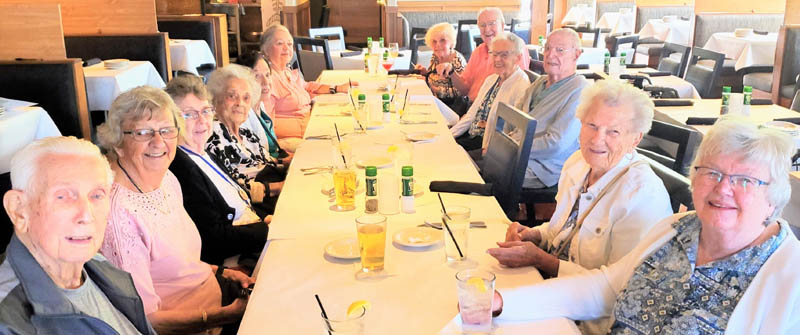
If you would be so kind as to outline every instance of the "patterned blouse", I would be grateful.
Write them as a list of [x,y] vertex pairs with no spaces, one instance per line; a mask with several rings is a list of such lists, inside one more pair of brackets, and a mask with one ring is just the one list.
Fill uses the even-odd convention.
[[259,138],[249,129],[245,127],[239,127],[239,135],[243,140],[242,144],[237,140],[221,122],[215,120],[214,125],[213,133],[206,143],[206,152],[225,169],[226,173],[242,187],[249,190],[249,182],[254,179],[257,173],[268,163],[273,163],[273,159],[259,142]]
[[[461,95],[465,95],[465,93],[460,93],[453,85],[452,81],[448,78],[442,76],[435,72],[436,67],[440,62],[439,58],[434,54],[431,59],[431,63],[427,71],[431,74],[428,77],[428,84],[431,90],[436,97],[444,101],[451,100]],[[455,55],[451,61],[451,63],[454,72],[460,75],[464,72],[466,61],[463,55],[461,55],[458,51],[454,51]]]
[[627,285],[618,298],[613,312],[616,320],[611,330],[611,334],[724,334],[729,318],[740,299],[760,268],[787,236],[787,231],[782,228],[779,233],[759,245],[744,249],[729,257],[696,267],[697,250],[701,225],[697,215],[686,215],[673,225],[677,233],[674,237],[637,267]]
[[500,78],[498,77],[497,81],[493,85],[487,93],[480,107],[477,111],[476,115],[468,131],[470,137],[482,137],[485,131],[485,127],[478,126],[480,122],[486,122],[494,100],[498,93],[500,85],[499,84]]

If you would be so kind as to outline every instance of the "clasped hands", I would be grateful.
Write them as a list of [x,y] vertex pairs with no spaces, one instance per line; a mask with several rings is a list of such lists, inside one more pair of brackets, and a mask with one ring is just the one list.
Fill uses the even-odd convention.
[[537,266],[538,261],[545,252],[537,246],[541,240],[541,234],[536,229],[529,229],[514,221],[507,229],[504,242],[497,242],[498,248],[491,248],[487,250],[490,255],[499,261],[500,264],[510,267]]

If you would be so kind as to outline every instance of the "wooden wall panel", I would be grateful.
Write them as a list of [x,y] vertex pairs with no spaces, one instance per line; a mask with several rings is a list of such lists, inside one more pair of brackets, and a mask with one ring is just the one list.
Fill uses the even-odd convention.
[[366,43],[366,38],[371,36],[374,40],[378,39],[381,33],[380,28],[381,10],[375,0],[328,0],[328,6],[331,8],[329,22],[329,26],[342,26],[347,33],[345,37],[347,43]]
[[287,5],[283,7],[282,14],[283,22],[293,36],[308,36],[308,31],[311,26],[310,17],[310,3],[307,1],[294,6]]
[[710,12],[743,13],[779,13],[786,10],[786,0],[763,0],[759,1],[747,0],[695,0],[695,13]]
[[800,0],[786,0],[785,17],[784,24],[800,24]]
[[201,14],[200,2],[197,0],[155,0],[156,7],[156,11],[158,15],[165,15],[172,14],[170,15],[193,14]]
[[[119,35],[153,33],[157,33],[155,0],[35,0],[40,4],[60,4],[63,27],[64,35]],[[0,0],[0,4],[7,3],[30,3],[30,0]]]
[[694,0],[635,0],[636,6],[694,6]]
[[17,58],[55,60],[66,59],[60,8],[59,4],[0,4],[0,13],[13,13],[13,15],[4,15],[0,21],[0,60],[13,60]]

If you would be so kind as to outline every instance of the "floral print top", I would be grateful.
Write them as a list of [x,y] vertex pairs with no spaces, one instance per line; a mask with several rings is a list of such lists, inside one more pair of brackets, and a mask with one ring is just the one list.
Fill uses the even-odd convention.
[[500,78],[498,78],[487,93],[481,104],[471,125],[468,131],[469,137],[482,137],[485,131],[485,124],[494,101],[499,91],[499,84]]
[[744,249],[726,258],[696,267],[697,250],[701,224],[695,213],[684,217],[673,224],[677,234],[636,268],[626,287],[621,293],[614,308],[615,322],[611,329],[611,334],[724,334],[730,316],[747,288],[761,267],[787,236],[787,231],[782,226],[780,232],[759,245]]
[[245,127],[239,127],[239,134],[243,141],[240,143],[221,122],[217,121],[214,124],[213,133],[206,143],[206,152],[224,169],[226,173],[242,187],[249,190],[249,181],[253,180],[258,172],[267,164],[271,164],[273,159],[259,142],[259,138],[249,129]]
[[[449,101],[461,95],[465,95],[465,93],[460,93],[453,85],[451,80],[436,73],[436,66],[441,63],[439,59],[436,55],[432,55],[430,66],[427,71],[431,74],[428,77],[428,84],[433,94],[442,101]],[[458,51],[454,51],[455,54],[450,62],[454,72],[460,75],[464,72],[466,61],[463,55],[461,55]]]

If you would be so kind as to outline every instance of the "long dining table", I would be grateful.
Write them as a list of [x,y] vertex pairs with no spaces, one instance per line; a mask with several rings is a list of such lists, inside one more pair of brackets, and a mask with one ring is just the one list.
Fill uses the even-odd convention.
[[[535,268],[513,269],[502,267],[484,251],[503,239],[508,221],[494,197],[476,196],[443,193],[442,198],[447,205],[462,205],[471,208],[471,221],[483,221],[487,228],[469,228],[467,245],[461,246],[469,260],[458,263],[446,263],[441,239],[445,237],[440,230],[422,227],[439,241],[431,246],[420,248],[405,246],[398,233],[416,228],[426,221],[441,221],[440,205],[436,194],[429,191],[428,186],[433,179],[483,183],[481,177],[465,151],[456,144],[435,105],[424,98],[432,94],[423,81],[416,77],[370,77],[362,71],[334,71],[323,71],[317,81],[330,84],[352,81],[358,82],[360,90],[370,97],[384,92],[380,89],[398,80],[396,91],[401,99],[407,89],[409,98],[403,119],[411,124],[397,122],[397,115],[391,115],[391,121],[379,124],[371,122],[365,134],[353,135],[354,123],[350,114],[349,97],[345,94],[317,96],[306,133],[306,139],[297,149],[270,225],[269,237],[254,274],[256,282],[238,334],[326,334],[322,319],[314,294],[318,294],[329,314],[339,314],[354,300],[368,300],[372,306],[364,317],[365,334],[448,334],[459,328],[455,273],[462,268],[482,268],[496,273],[496,288],[511,288],[543,281]],[[355,219],[364,214],[364,169],[358,168],[359,184],[355,198],[355,211],[336,211],[327,191],[332,185],[330,173],[304,175],[303,168],[331,165],[334,154],[332,141],[324,138],[335,136],[334,124],[352,146],[352,161],[357,163],[388,154],[388,147],[395,145],[404,157],[379,170],[377,177],[400,170],[396,165],[409,164],[414,166],[415,212],[387,215],[385,268],[382,274],[368,279],[357,279],[355,275],[360,269],[359,259],[343,260],[326,253],[326,245],[339,239],[356,237]],[[572,320],[560,318],[520,323],[505,323],[495,320],[494,327],[504,334],[540,333],[579,334]],[[436,139],[417,143],[408,141],[408,134],[422,131],[436,134]]]

